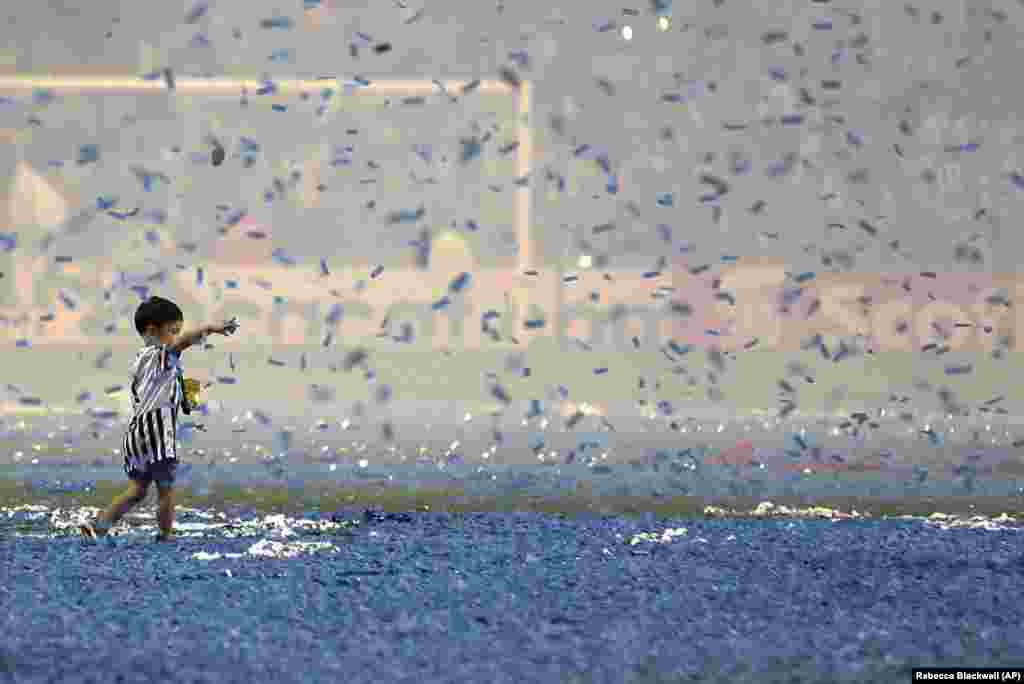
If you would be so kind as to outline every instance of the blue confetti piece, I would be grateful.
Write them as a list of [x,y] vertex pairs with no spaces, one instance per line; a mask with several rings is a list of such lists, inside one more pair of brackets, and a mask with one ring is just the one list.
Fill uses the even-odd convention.
[[529,399],[529,408],[525,417],[527,420],[539,417],[543,414],[543,408],[540,400],[536,399]]
[[943,445],[944,441],[941,435],[933,430],[922,431],[927,437],[931,446],[937,447],[941,447]]
[[574,157],[578,158],[585,154],[591,150],[591,145],[587,144],[582,144],[575,149],[573,153]]
[[786,72],[784,69],[777,67],[770,67],[768,70],[769,75],[773,80],[780,81],[786,81],[788,77]]
[[960,375],[972,373],[973,368],[973,364],[964,364],[962,365],[951,365],[945,367],[945,375]]
[[287,110],[287,106],[285,105],[277,104],[273,104],[272,106],[272,110],[278,112],[286,112]]
[[781,125],[799,125],[803,123],[805,119],[804,115],[800,114],[789,114],[787,115],[783,115],[780,119]]
[[116,198],[108,197],[101,197],[103,196],[97,198],[97,208],[100,210],[107,210],[114,206],[117,202]]
[[78,165],[83,165],[96,162],[98,161],[100,155],[98,146],[94,144],[80,145],[77,161]]
[[846,139],[847,143],[855,147],[861,147],[863,144],[863,140],[860,135],[852,131],[847,131],[846,135]]
[[267,59],[272,62],[287,62],[291,61],[292,55],[292,51],[286,48],[282,48],[273,51]]
[[260,25],[262,29],[288,29],[292,28],[293,24],[292,20],[290,18],[282,16],[278,16],[267,19],[261,20]]
[[681,345],[677,342],[671,339],[668,343],[669,348],[676,354],[680,356],[686,355],[693,350],[694,346],[689,344]]
[[432,304],[432,309],[436,311],[441,310],[445,308],[451,303],[451,299],[447,295],[443,296]]
[[831,20],[823,19],[819,19],[821,20],[816,20],[812,23],[812,27],[816,30],[831,30],[833,26]]
[[705,204],[710,203],[717,202],[720,196],[716,193],[707,193],[700,196],[699,199],[700,203]]
[[196,272],[196,286],[203,286],[204,276],[204,272],[202,267],[197,267]]
[[674,198],[672,193],[662,193],[657,196],[656,202],[658,206],[665,207],[674,207]]
[[799,274],[795,278],[796,283],[802,283],[814,279],[816,276],[815,272],[807,272]]
[[38,105],[43,105],[52,102],[56,97],[55,93],[51,90],[47,89],[34,89],[32,97],[33,104]]
[[492,396],[504,403],[510,403],[510,397],[502,386],[497,384],[492,386],[491,391]]
[[336,325],[343,319],[344,313],[344,309],[343,305],[339,303],[335,303],[329,311],[325,321],[328,325]]
[[545,319],[529,319],[524,322],[524,327],[527,329],[539,329],[545,327],[546,323]]
[[17,234],[12,232],[10,233],[0,233],[0,246],[5,253],[13,251],[17,246]]
[[1024,189],[1024,176],[1022,176],[1017,172],[1011,172],[1009,176],[1012,183],[1019,189]]
[[615,195],[618,194],[619,188],[619,184],[618,180],[616,176],[612,175],[613,176],[609,176],[606,187],[607,193],[611,195]]
[[187,24],[193,24],[198,22],[206,13],[209,6],[208,2],[202,1],[195,4],[186,15],[184,22]]
[[603,33],[611,30],[615,28],[616,24],[614,21],[608,21],[601,24],[593,24],[595,30],[599,33]]
[[280,248],[275,248],[272,253],[272,258],[279,263],[286,266],[294,266],[296,262],[284,252],[284,250]]
[[669,225],[665,224],[658,224],[656,227],[660,238],[667,243],[671,243],[672,239],[672,229]]
[[601,153],[595,159],[596,162],[601,169],[605,174],[611,174],[611,165],[607,154]]
[[607,373],[609,369],[605,367],[594,368],[593,373],[596,375],[600,375],[607,374]]
[[188,46],[193,49],[201,49],[209,47],[211,44],[208,38],[202,33],[196,33],[190,40]]
[[389,216],[389,223],[395,224],[398,223],[414,223],[421,219],[425,214],[425,208],[420,208],[416,210],[403,209],[396,212],[392,212]]
[[412,147],[418,157],[428,164],[432,163],[432,149],[430,145],[424,144],[417,144]]
[[452,293],[459,293],[469,285],[471,280],[470,274],[464,271],[454,278],[449,285],[449,291]]
[[123,221],[138,215],[139,211],[138,207],[129,212],[107,211],[108,215],[115,219]]
[[149,210],[143,213],[143,218],[146,222],[161,225],[165,224],[167,219],[167,215],[165,211],[158,209],[152,209],[154,210]]
[[326,258],[321,257],[320,262],[321,275],[326,277],[330,275]]
[[529,56],[527,52],[523,50],[516,50],[508,53],[508,58],[521,68],[525,69],[529,68]]
[[745,159],[739,159],[734,161],[731,167],[731,172],[735,175],[745,175],[751,171],[752,165],[750,161]]
[[16,341],[16,348],[29,348],[31,345],[29,340],[23,338]]
[[465,227],[472,232],[476,232],[480,229],[478,223],[474,220],[467,220],[465,223]]
[[718,337],[722,334],[718,331],[713,329],[707,329],[704,333],[710,336]]
[[257,89],[256,93],[258,96],[262,96],[269,95],[277,93],[278,89],[276,85],[271,81],[264,81],[264,83],[261,87]]
[[730,263],[738,261],[738,257],[730,255],[724,255],[719,258],[723,262]]
[[224,284],[225,284],[226,289],[238,289],[238,283],[236,280],[226,279]]
[[149,288],[145,286],[139,285],[135,285],[128,288],[137,294],[143,300],[148,298]]
[[661,101],[667,103],[685,103],[685,98],[681,94],[675,93],[668,93],[661,96]]
[[466,139],[461,141],[461,146],[460,162],[464,164],[478,157],[482,149],[480,142],[476,138]]

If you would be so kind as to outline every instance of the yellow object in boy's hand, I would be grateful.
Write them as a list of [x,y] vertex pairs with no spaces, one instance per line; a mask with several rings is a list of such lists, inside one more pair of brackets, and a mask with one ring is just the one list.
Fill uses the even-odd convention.
[[202,387],[200,381],[192,378],[184,378],[184,389],[187,401],[192,406],[198,405],[200,392]]

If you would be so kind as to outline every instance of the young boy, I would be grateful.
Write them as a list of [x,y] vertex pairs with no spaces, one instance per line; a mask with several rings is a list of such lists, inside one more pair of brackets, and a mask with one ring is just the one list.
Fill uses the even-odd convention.
[[179,359],[182,352],[212,333],[232,335],[239,326],[234,319],[219,325],[210,325],[182,334],[183,312],[174,302],[154,295],[139,305],[135,315],[135,327],[146,343],[133,361],[131,388],[132,416],[123,438],[124,468],[132,484],[94,521],[80,526],[81,535],[92,541],[105,534],[130,510],[144,499],[151,483],[156,481],[159,501],[158,511],[159,541],[171,540],[174,514],[174,483],[177,464],[176,441],[178,408],[182,407],[184,391]]

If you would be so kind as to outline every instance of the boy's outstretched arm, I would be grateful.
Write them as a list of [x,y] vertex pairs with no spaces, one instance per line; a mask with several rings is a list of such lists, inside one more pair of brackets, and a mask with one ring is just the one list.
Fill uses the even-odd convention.
[[206,325],[199,328],[182,333],[169,347],[170,350],[175,352],[180,353],[197,343],[197,342],[215,331],[215,326],[210,325]]
[[210,334],[216,333],[227,336],[233,334],[238,328],[238,324],[235,318],[220,324],[206,325],[194,330],[183,333],[170,345],[170,349],[180,354],[182,352]]

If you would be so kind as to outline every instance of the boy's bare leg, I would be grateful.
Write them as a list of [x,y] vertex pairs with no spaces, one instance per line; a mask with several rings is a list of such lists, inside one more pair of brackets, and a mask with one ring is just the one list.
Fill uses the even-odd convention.
[[173,533],[173,525],[175,509],[174,489],[170,486],[162,486],[158,484],[158,523],[160,530],[158,539],[165,540],[169,540]]
[[114,525],[129,511],[144,500],[149,486],[133,480],[127,490],[114,499],[110,506],[104,512],[100,514],[97,521],[101,527],[108,528]]

